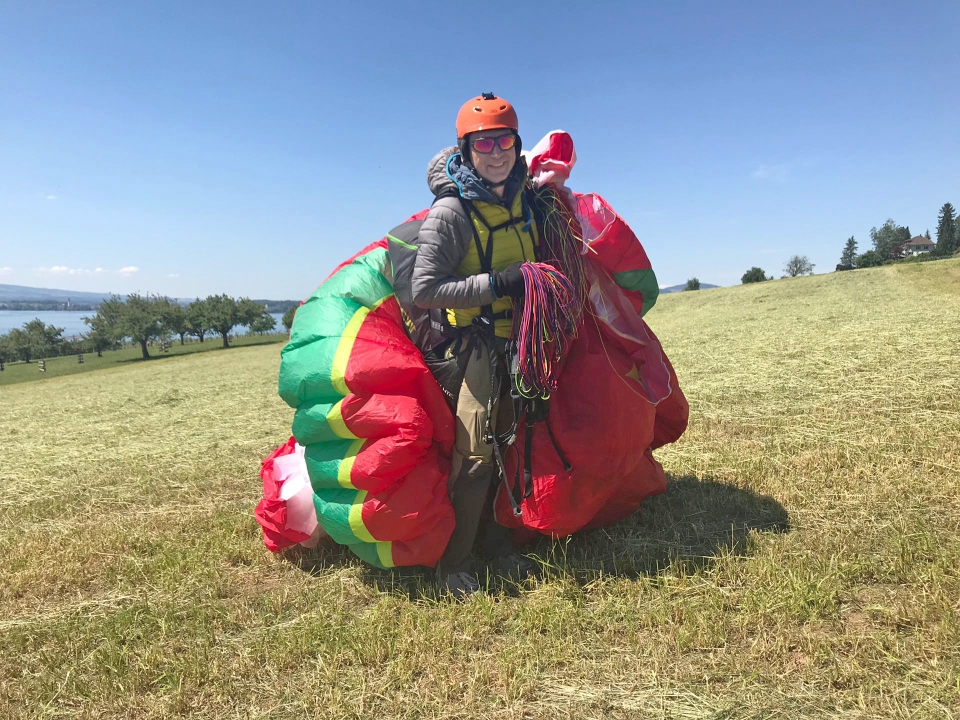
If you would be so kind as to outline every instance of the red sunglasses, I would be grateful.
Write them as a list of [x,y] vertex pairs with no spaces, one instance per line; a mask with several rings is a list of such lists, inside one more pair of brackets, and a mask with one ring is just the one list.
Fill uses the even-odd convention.
[[511,149],[515,146],[516,140],[516,136],[511,134],[494,137],[483,137],[477,138],[471,141],[471,146],[474,151],[481,154],[488,154],[493,152],[497,145],[503,152]]

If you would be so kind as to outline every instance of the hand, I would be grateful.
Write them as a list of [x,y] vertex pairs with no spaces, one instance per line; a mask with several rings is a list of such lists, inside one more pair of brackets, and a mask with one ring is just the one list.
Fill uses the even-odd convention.
[[494,291],[498,297],[502,297],[523,298],[525,294],[525,281],[522,273],[520,269],[521,263],[518,262],[511,265],[502,271],[491,273],[492,282]]

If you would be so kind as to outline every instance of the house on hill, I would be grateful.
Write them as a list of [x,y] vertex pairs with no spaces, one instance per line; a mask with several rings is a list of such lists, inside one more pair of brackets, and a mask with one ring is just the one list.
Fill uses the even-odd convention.
[[910,239],[903,247],[903,256],[908,257],[935,251],[936,246],[935,242],[922,235],[918,235]]

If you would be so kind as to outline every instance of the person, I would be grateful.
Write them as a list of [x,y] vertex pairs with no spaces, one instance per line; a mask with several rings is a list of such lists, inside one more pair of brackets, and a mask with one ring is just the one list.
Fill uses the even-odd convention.
[[494,574],[523,580],[536,574],[536,565],[515,551],[511,532],[493,520],[492,501],[500,475],[494,437],[513,423],[513,408],[508,396],[507,346],[511,336],[513,300],[524,296],[525,282],[519,266],[525,261],[536,261],[538,233],[530,205],[527,166],[522,157],[517,112],[508,101],[486,92],[462,105],[456,119],[457,145],[439,152],[428,165],[427,181],[436,198],[419,231],[419,246],[411,281],[413,303],[424,310],[439,310],[450,341],[444,351],[447,359],[455,359],[462,376],[456,396],[455,437],[448,487],[455,516],[455,528],[437,568],[441,588],[461,599],[481,589],[471,556],[477,543]]

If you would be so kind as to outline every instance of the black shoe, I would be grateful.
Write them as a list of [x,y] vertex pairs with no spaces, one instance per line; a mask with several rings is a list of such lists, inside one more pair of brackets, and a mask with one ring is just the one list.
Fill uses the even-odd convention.
[[495,558],[490,563],[490,571],[493,575],[519,582],[535,579],[539,576],[539,568],[537,564],[527,557],[518,553],[513,553]]
[[440,580],[440,588],[442,593],[448,593],[455,599],[459,601],[463,601],[467,599],[472,595],[480,591],[480,584],[476,578],[471,572],[464,571],[445,574]]

